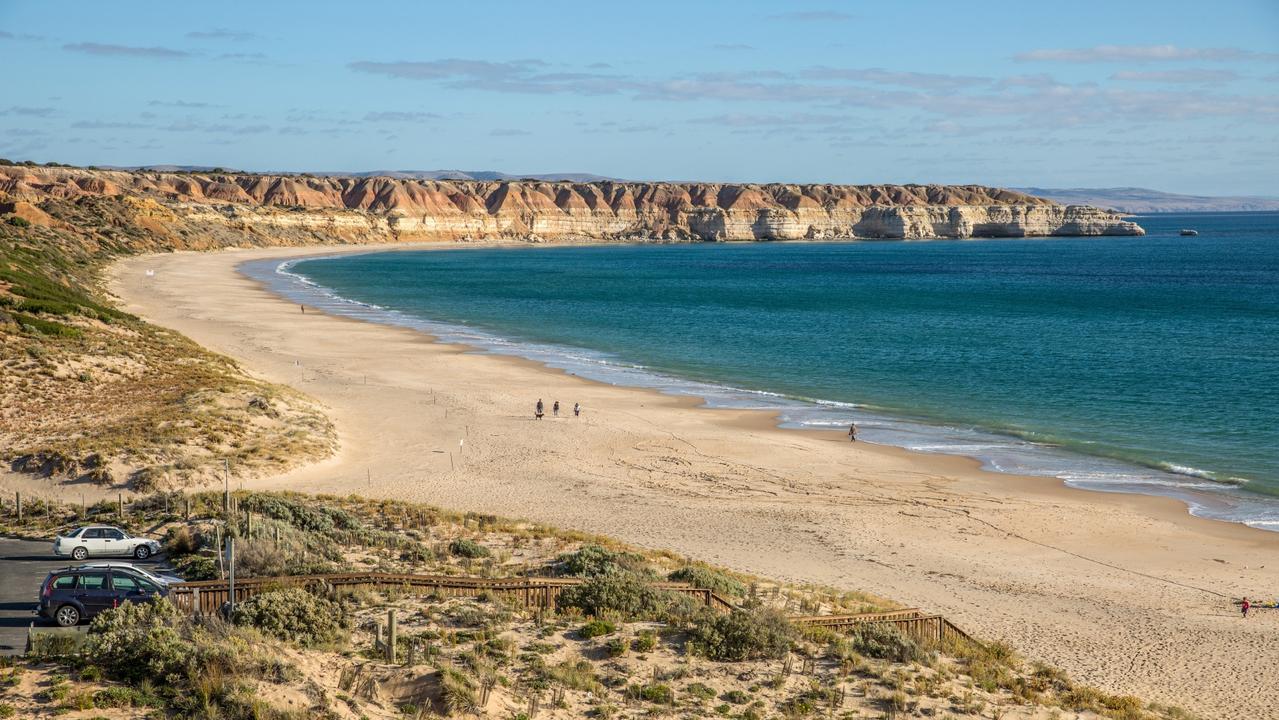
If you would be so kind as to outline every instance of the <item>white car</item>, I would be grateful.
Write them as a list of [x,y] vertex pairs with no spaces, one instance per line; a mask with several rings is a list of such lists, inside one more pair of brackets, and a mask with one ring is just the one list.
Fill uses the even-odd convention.
[[76,560],[84,560],[90,557],[117,556],[131,556],[140,560],[147,558],[160,550],[159,542],[151,539],[134,537],[116,527],[90,525],[74,529],[67,534],[57,538],[53,546],[53,553],[60,557],[70,557]]
[[124,571],[133,573],[142,577],[161,587],[177,582],[182,582],[182,579],[174,576],[162,576],[128,563],[120,562],[101,561],[82,564],[74,568],[75,570],[98,569],[107,569]]

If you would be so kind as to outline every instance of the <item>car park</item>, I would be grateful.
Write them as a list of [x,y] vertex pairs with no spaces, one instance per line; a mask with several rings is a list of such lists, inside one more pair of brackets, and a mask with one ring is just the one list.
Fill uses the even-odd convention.
[[128,602],[146,601],[168,595],[168,588],[144,577],[132,569],[120,568],[87,568],[68,568],[51,572],[45,579],[41,586],[37,613],[64,627],[73,626],[102,612]]
[[160,545],[158,541],[146,538],[135,537],[117,527],[101,525],[89,525],[76,528],[56,539],[53,546],[53,553],[60,557],[70,557],[76,560],[83,560],[93,557],[128,556],[143,560],[159,551]]

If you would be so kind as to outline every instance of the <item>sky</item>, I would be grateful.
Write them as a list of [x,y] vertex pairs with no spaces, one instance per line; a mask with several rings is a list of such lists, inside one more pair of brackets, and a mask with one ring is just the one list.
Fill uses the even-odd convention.
[[513,173],[587,172],[627,179],[735,182],[950,183],[1052,187],[1138,186],[1185,193],[1279,195],[1279,0],[1161,0],[806,2],[501,2],[142,2],[0,0],[0,158],[86,165],[207,165],[258,171],[497,170]]

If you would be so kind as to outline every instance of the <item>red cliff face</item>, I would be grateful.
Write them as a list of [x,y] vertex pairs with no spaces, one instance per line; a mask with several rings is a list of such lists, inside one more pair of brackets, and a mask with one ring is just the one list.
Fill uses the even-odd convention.
[[1139,227],[1110,212],[1082,206],[1061,206],[1047,200],[1007,190],[977,186],[905,185],[819,185],[597,182],[593,183],[444,181],[406,179],[135,172],[13,166],[0,168],[0,193],[13,200],[71,199],[83,195],[134,195],[157,200],[180,215],[249,228],[329,227],[338,232],[347,224],[391,239],[432,240],[495,238],[600,240],[717,240],[874,238],[1142,234]]

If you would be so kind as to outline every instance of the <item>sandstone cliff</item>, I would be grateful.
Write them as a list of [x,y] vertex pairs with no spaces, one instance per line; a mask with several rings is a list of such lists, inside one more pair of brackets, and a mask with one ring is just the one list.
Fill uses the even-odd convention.
[[893,239],[1145,234],[1139,226],[1112,212],[1086,206],[1066,206],[1022,193],[980,186],[894,185],[845,186],[837,185],[505,181],[497,182],[423,180],[382,177],[329,177],[105,171],[74,168],[0,166],[0,200],[37,203],[50,199],[128,195],[153,199],[183,220],[212,231],[221,227],[237,232],[272,234],[302,233],[361,242],[380,240],[462,240],[487,238],[692,241],[723,240],[875,238]]

